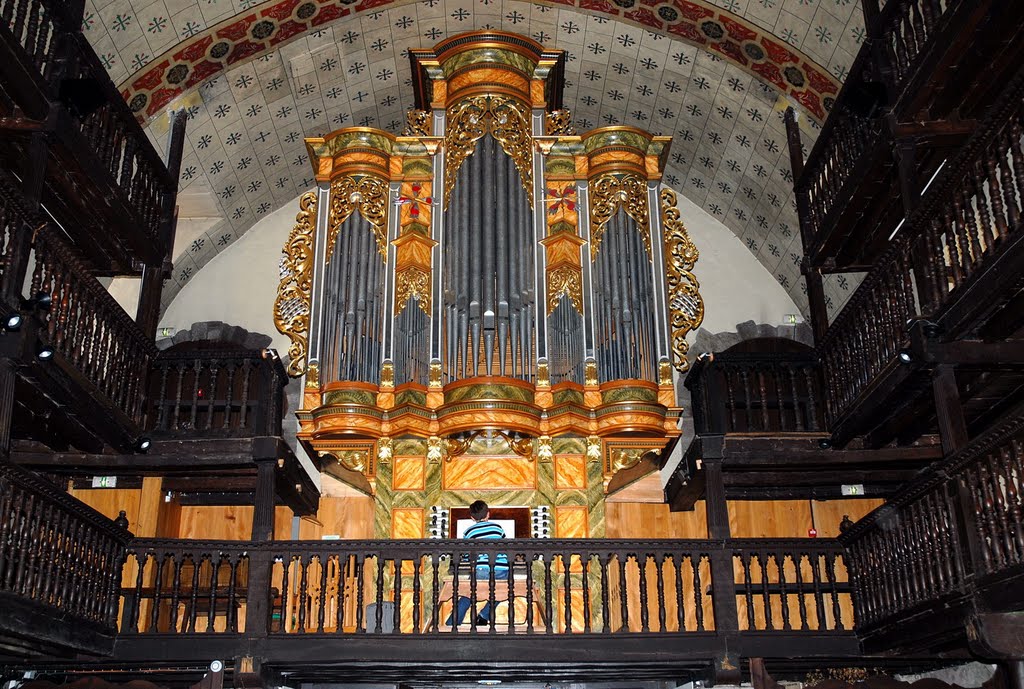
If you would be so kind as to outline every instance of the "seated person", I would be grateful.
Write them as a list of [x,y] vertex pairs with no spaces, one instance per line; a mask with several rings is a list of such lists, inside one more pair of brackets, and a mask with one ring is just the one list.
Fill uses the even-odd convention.
[[[473,539],[506,539],[505,531],[499,524],[489,521],[489,507],[483,500],[477,500],[470,505],[469,510],[474,523],[466,529],[463,537]],[[505,580],[509,579],[509,566],[506,554],[499,553],[494,556],[494,580]],[[491,570],[488,553],[478,555],[476,567],[476,581],[489,581]],[[471,599],[460,595],[457,608],[445,623],[452,627],[455,616],[462,623],[472,604]],[[492,612],[492,604],[488,601],[487,605],[482,609],[476,619],[477,626],[489,625]]]

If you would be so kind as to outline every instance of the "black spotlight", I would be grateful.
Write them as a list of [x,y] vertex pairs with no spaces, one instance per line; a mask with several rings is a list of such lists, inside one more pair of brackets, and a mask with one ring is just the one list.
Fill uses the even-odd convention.
[[898,353],[898,357],[901,363],[905,364],[909,364],[913,362],[914,358],[912,352],[907,349],[901,349]]
[[21,314],[17,312],[12,312],[5,317],[3,328],[8,332],[13,332],[18,331],[21,327],[23,322],[23,318]]
[[32,299],[33,306],[38,309],[45,311],[49,311],[52,303],[52,296],[50,292],[40,291]]
[[136,442],[136,448],[138,452],[145,453],[151,446],[151,439],[147,437],[140,437]]
[[36,350],[36,356],[39,361],[48,361],[52,359],[55,350],[52,346],[45,344],[40,344]]
[[832,444],[830,438],[823,438],[818,441],[818,445],[820,449],[826,450],[831,448]]

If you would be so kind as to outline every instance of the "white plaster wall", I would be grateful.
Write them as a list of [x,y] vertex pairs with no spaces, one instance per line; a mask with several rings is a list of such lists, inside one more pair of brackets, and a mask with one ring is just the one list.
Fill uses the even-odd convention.
[[[272,310],[278,284],[281,250],[294,224],[298,206],[297,199],[262,220],[200,270],[169,305],[160,322],[160,327],[189,328],[193,322],[217,320],[271,336],[275,348],[284,355],[289,341],[277,331],[273,321]],[[741,322],[752,320],[756,323],[782,324],[784,314],[799,314],[799,309],[785,290],[729,229],[680,194],[679,207],[683,221],[701,254],[694,272],[700,283],[705,305],[705,318],[702,326],[712,332],[731,331]]]
[[273,307],[279,282],[279,265],[282,249],[295,222],[298,206],[297,198],[262,220],[238,239],[232,246],[214,257],[184,286],[166,309],[160,321],[160,326],[187,330],[194,322],[219,321],[245,328],[250,331],[270,335],[273,339],[272,347],[284,355],[288,349],[289,339],[277,332],[273,319]]
[[700,284],[700,290],[705,306],[705,315],[702,327],[712,332],[734,331],[737,324],[750,320],[758,324],[781,325],[786,314],[800,314],[799,309],[790,296],[733,232],[684,196],[678,194],[678,205],[684,224],[700,253],[694,272]]

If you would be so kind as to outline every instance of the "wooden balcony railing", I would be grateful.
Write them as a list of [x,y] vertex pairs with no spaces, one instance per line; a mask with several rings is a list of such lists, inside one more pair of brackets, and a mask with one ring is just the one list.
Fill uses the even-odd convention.
[[727,352],[701,358],[688,374],[685,384],[691,393],[695,427],[698,434],[744,433],[755,432],[763,433],[818,432],[824,428],[822,413],[823,392],[817,363],[812,352],[802,354]]
[[[0,463],[0,591],[40,606],[62,620],[61,625],[88,624],[99,631],[112,635],[116,628],[118,617],[118,574],[123,562],[128,532],[34,474],[13,464]],[[42,629],[6,629],[0,614],[0,634],[13,631],[25,635],[50,631]],[[53,620],[46,620],[44,624],[53,625]]]
[[1024,409],[1018,408],[1002,423],[938,465],[933,466],[886,503],[841,535],[840,541],[845,545],[854,588],[855,613],[862,632],[890,625],[924,610],[946,609],[974,594],[1022,599],[1020,577],[1024,576],[1024,533],[1021,528],[1024,506]]
[[5,77],[0,87],[3,97],[0,104],[6,113],[12,113],[16,105],[30,117],[41,119],[46,113],[46,98],[55,96],[60,75],[63,38],[81,29],[83,3],[79,0],[0,0],[0,39],[5,63],[0,70]]
[[891,93],[898,94],[920,67],[922,58],[955,8],[960,4],[960,0],[889,0],[882,9],[878,11],[878,0],[868,0],[874,6],[868,28],[871,39],[879,43],[882,60]]
[[287,377],[278,357],[267,351],[193,351],[160,353],[152,363],[146,407],[146,429],[156,435],[186,433],[191,437],[244,437],[281,435],[282,400]]
[[127,419],[136,424],[141,422],[143,382],[156,351],[154,344],[145,338],[132,319],[89,272],[53,225],[45,222],[36,229],[33,243],[35,264],[30,287],[30,295],[45,293],[51,296],[51,308],[37,312],[42,322],[44,338],[54,349],[56,355],[70,366],[120,411]]
[[969,288],[975,288],[996,260],[1004,256],[1018,236],[1024,211],[1024,155],[1021,142],[1024,118],[1024,71],[1011,82],[978,130],[952,160],[948,161],[913,213],[909,215],[889,249],[882,256],[832,323],[818,347],[824,378],[828,381],[827,420],[831,428],[882,372],[894,366],[898,352],[909,343],[908,322],[922,317],[940,324],[945,339],[953,338],[978,325],[977,318],[990,311],[1000,301],[987,295],[970,300],[962,298]]
[[[248,543],[135,540],[125,568],[121,630],[127,634],[241,633],[258,636],[383,634],[413,636],[439,633],[556,635],[579,634],[700,634],[719,630],[839,633],[852,628],[852,608],[841,547],[832,540],[742,540],[719,541],[511,540],[490,544],[461,541],[372,541]],[[501,554],[511,563],[511,580],[503,580],[469,565]],[[461,596],[469,600],[469,610],[493,609],[487,624],[476,624],[476,613],[452,627],[451,612]],[[712,582],[712,558],[720,558],[734,575]]]
[[106,72],[87,40],[80,33],[75,35],[72,43],[75,54],[76,77],[89,80],[102,94],[102,105],[87,115],[72,118],[72,124],[91,148],[103,170],[108,174],[137,222],[136,229],[145,235],[147,240],[168,249],[170,221],[177,189],[177,180],[172,176]]

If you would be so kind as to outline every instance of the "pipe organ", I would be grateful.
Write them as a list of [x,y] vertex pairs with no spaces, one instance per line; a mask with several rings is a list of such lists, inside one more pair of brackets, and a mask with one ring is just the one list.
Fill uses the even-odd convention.
[[676,211],[674,192],[659,186],[671,139],[629,127],[604,127],[577,135],[560,103],[564,55],[518,35],[488,31],[460,35],[411,54],[416,103],[403,136],[366,128],[347,128],[306,140],[318,187],[301,198],[297,222],[284,249],[275,321],[290,340],[289,372],[303,378],[299,439],[312,456],[328,459],[338,477],[368,492],[374,491],[377,465],[390,459],[394,441],[418,438],[428,461],[486,452],[544,461],[557,451],[558,438],[576,438],[589,456],[601,454],[605,481],[680,434],[672,369],[686,370],[686,337],[703,319],[703,305],[692,270],[698,255]]

